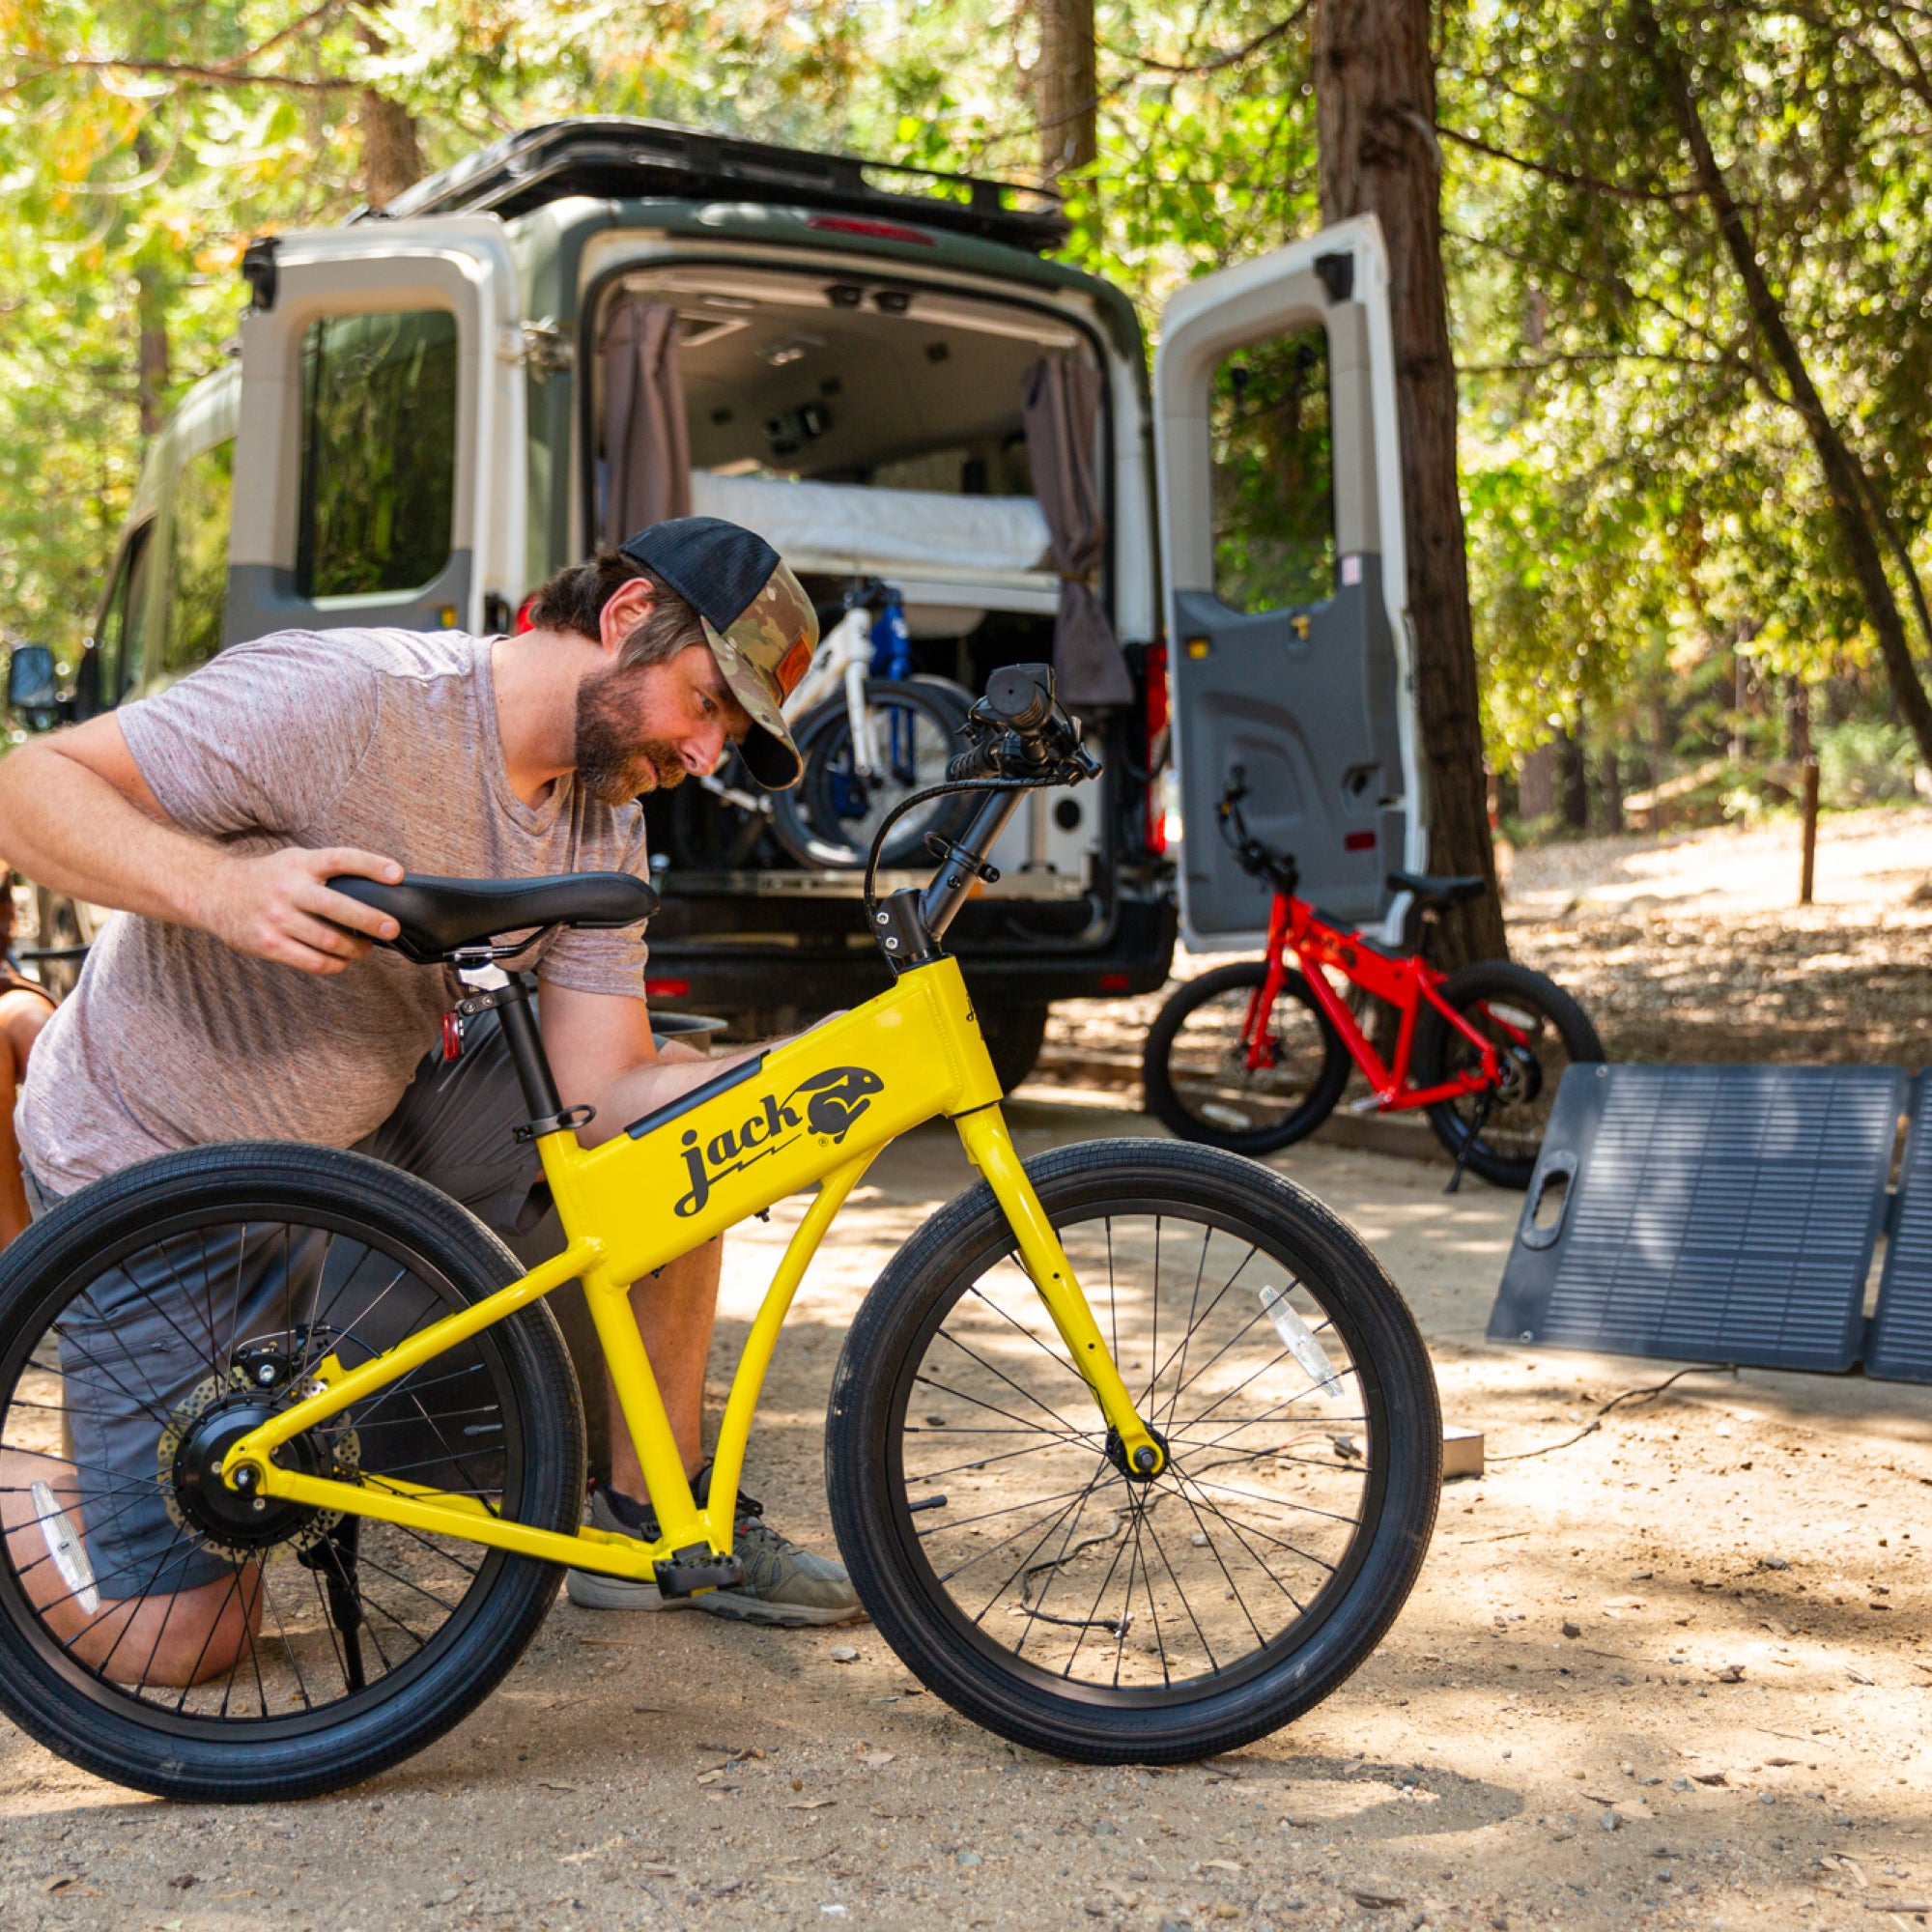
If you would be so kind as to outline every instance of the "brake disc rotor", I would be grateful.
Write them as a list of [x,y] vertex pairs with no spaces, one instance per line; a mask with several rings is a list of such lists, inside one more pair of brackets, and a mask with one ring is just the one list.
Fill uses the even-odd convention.
[[[324,1391],[325,1384],[311,1377],[270,1392],[261,1389],[240,1360],[226,1374],[207,1378],[178,1405],[156,1444],[156,1478],[170,1520],[204,1547],[235,1563],[299,1553],[317,1545],[342,1520],[343,1513],[232,1490],[219,1476],[223,1461],[235,1442],[290,1406]],[[359,1470],[359,1437],[346,1416],[336,1416],[292,1439],[277,1452],[299,1473],[346,1480]]]

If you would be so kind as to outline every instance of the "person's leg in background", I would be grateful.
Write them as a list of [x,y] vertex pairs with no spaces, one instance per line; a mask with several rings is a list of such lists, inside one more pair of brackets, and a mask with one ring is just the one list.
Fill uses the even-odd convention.
[[[529,1235],[550,1206],[535,1150],[514,1143],[511,1131],[526,1118],[525,1104],[495,1015],[470,1028],[460,1059],[450,1064],[429,1056],[391,1119],[358,1145],[360,1151],[415,1174],[468,1207],[501,1236]],[[800,1548],[764,1523],[762,1504],[740,1493],[734,1546],[747,1573],[745,1584],[697,1598],[664,1600],[655,1582],[633,1582],[571,1569],[566,1576],[571,1600],[582,1607],[652,1609],[692,1605],[737,1620],[784,1625],[838,1623],[861,1613],[843,1566]],[[722,1239],[714,1239],[633,1286],[630,1300],[686,1467],[701,1503],[708,1488],[701,1435],[704,1378],[712,1336],[722,1261]],[[656,1540],[656,1520],[627,1426],[607,1378],[605,1398],[611,1422],[611,1478],[592,1496],[591,1522],[609,1532]]]
[[[13,1119],[17,1087],[24,1079],[34,1043],[55,1009],[53,996],[0,957],[0,1250],[26,1229],[31,1217],[21,1177],[20,1154]],[[12,893],[0,885],[0,955],[11,947],[14,922]]]

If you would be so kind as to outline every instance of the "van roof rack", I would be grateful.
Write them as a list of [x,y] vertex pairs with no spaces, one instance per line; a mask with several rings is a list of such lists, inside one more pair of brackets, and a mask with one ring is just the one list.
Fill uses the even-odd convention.
[[458,213],[493,213],[507,218],[569,195],[710,197],[832,211],[957,232],[1046,254],[1064,244],[1070,228],[1056,193],[1023,185],[790,148],[629,117],[582,117],[521,130],[477,152],[395,197],[382,212],[359,208],[351,221]]

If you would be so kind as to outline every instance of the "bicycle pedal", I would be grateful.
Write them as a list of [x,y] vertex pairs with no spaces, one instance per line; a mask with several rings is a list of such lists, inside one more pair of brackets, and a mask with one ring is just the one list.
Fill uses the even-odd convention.
[[707,1590],[732,1587],[744,1581],[744,1565],[734,1556],[718,1556],[702,1546],[694,1546],[691,1549],[679,1552],[670,1558],[658,1560],[654,1565],[655,1577],[662,1594],[667,1600],[687,1598]]

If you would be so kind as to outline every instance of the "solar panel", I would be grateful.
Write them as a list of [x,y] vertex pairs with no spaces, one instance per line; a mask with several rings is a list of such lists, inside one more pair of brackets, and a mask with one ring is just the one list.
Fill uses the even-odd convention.
[[1890,1379],[1932,1381],[1932,1122],[1925,1117],[1932,1102],[1932,1076],[1922,1072],[1914,1084],[1913,1107],[1866,1366],[1868,1374]]
[[[1902,1069],[1865,1066],[1577,1065],[1566,1072],[1490,1323],[1491,1338],[1677,1359],[1841,1372],[1854,1365],[1862,1343],[1864,1284],[1885,1208],[1887,1179],[1908,1086]],[[1925,1253],[1932,1259],[1932,1151],[1927,1151]],[[1920,1295],[1932,1336],[1932,1293]]]

